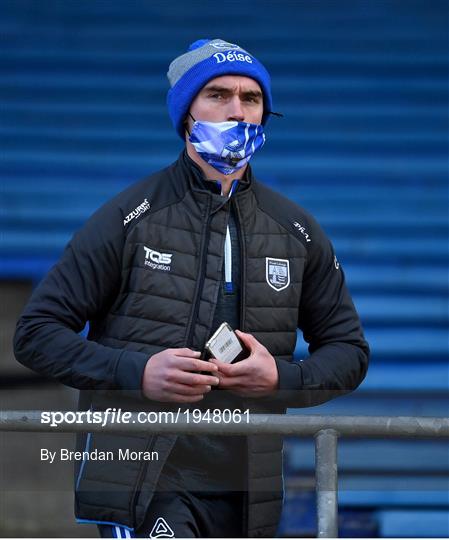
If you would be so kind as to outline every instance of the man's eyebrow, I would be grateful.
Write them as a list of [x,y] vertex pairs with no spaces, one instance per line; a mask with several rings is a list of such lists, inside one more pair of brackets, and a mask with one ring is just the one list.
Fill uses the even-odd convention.
[[203,88],[204,93],[205,92],[210,92],[208,91],[219,92],[228,92],[230,93],[234,91],[234,89],[230,87],[226,87],[215,85],[208,85]]
[[[203,88],[203,92],[212,92],[229,93],[233,93],[235,89],[231,87],[227,87],[215,85],[207,85]],[[255,89],[253,90],[243,90],[242,92],[245,96],[262,97],[262,92],[259,90]]]
[[243,91],[242,93],[247,96],[258,97],[262,97],[262,92],[259,90],[245,90],[247,91]]

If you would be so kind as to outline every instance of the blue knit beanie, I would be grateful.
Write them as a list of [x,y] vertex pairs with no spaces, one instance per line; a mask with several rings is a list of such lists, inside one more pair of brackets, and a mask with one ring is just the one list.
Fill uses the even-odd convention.
[[265,124],[272,109],[271,83],[269,74],[263,65],[245,50],[237,45],[218,39],[202,39],[191,44],[188,51],[171,62],[167,75],[171,87],[168,92],[167,101],[169,114],[177,132],[184,141],[185,137],[185,128],[183,124],[192,102],[203,86],[211,79],[225,75],[240,75],[249,77],[258,82],[263,92],[264,110],[262,124]]

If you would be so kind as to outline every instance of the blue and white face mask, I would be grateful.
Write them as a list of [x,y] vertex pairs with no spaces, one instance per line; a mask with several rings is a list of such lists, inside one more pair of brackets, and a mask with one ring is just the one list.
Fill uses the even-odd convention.
[[220,122],[194,121],[189,140],[201,158],[222,174],[229,175],[234,173],[248,163],[252,156],[265,142],[265,136],[262,125],[233,121]]

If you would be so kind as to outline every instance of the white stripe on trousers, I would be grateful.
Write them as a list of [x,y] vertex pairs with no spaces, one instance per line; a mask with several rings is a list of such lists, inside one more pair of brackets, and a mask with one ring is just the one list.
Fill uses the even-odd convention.
[[116,539],[117,538],[131,538],[131,536],[130,531],[124,528],[118,527],[120,526],[115,526]]

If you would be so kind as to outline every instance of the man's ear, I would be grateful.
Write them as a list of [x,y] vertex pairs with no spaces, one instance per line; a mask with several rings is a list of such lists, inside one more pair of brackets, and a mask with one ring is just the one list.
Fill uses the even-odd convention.
[[190,133],[189,120],[187,115],[184,120],[183,125],[185,130],[186,136],[186,140],[189,137],[191,132]]

